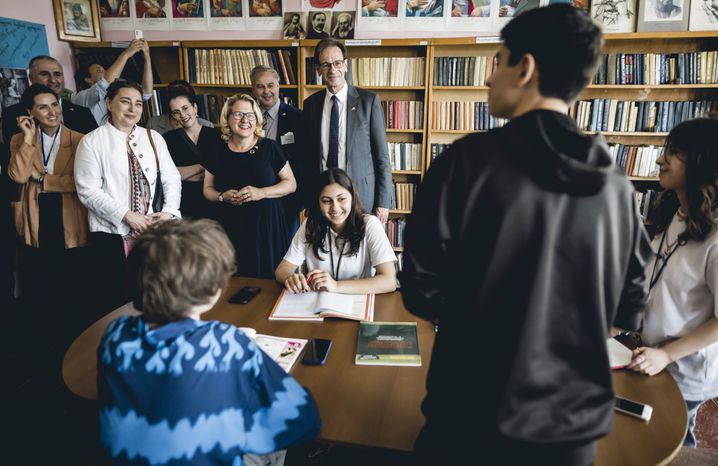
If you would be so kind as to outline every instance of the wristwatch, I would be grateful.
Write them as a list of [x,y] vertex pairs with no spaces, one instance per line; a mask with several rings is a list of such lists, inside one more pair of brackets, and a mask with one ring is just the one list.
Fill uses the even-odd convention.
[[224,200],[223,193],[220,193],[218,197],[218,201],[221,203],[225,201]]
[[44,180],[44,175],[40,175],[37,179],[36,181],[38,184],[42,184]]

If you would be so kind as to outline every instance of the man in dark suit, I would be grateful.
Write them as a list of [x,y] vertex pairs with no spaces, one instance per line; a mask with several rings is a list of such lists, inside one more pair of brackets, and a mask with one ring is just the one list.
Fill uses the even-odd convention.
[[323,12],[314,12],[310,19],[311,23],[311,26],[308,31],[306,37],[308,39],[322,39],[330,37],[328,33],[325,29],[327,20],[327,15]]
[[[326,90],[318,92],[305,99],[303,106],[306,126],[308,173],[315,177],[324,170],[335,167],[344,169],[352,179],[360,195],[363,208],[375,214],[383,223],[387,220],[392,188],[391,169],[387,148],[385,120],[378,96],[371,92],[349,85],[344,78],[347,71],[346,48],[341,42],[331,38],[320,41],[314,52],[315,63],[326,85]],[[308,202],[318,202],[314,199]]]
[[287,217],[287,227],[292,237],[299,227],[299,213],[302,207],[302,193],[308,188],[303,178],[303,166],[297,140],[301,133],[302,127],[302,111],[279,100],[280,89],[279,74],[272,68],[264,66],[258,66],[252,69],[250,76],[253,93],[263,112],[265,137],[276,141],[284,150],[297,182],[297,191],[284,197],[284,204]]
[[[51,88],[60,97],[64,88],[64,73],[61,64],[54,58],[47,56],[36,56],[29,63],[29,79],[32,84],[42,84]],[[67,100],[63,99],[61,101],[63,124],[73,130],[85,134],[97,128],[97,123],[88,108],[76,105]],[[9,146],[9,141],[13,135],[20,132],[16,120],[18,116],[26,116],[26,112],[19,103],[2,110],[2,133],[5,144]]]

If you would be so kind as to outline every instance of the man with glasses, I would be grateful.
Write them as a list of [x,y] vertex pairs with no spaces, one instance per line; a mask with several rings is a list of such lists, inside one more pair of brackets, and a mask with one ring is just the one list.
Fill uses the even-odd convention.
[[276,141],[283,149],[297,181],[297,191],[283,198],[289,233],[291,239],[299,226],[299,213],[302,207],[302,195],[300,189],[308,187],[302,182],[301,167],[301,157],[298,150],[299,146],[296,140],[302,133],[302,111],[281,101],[279,97],[280,91],[279,74],[272,68],[260,65],[252,69],[250,73],[253,94],[262,111],[264,122],[265,137]]
[[308,182],[324,170],[337,167],[345,170],[352,179],[360,195],[364,209],[375,214],[382,222],[386,222],[391,198],[392,180],[387,146],[385,121],[379,98],[376,94],[350,85],[344,80],[347,71],[346,48],[341,42],[331,38],[320,41],[314,52],[314,60],[326,86],[326,90],[318,92],[305,99],[303,108],[305,117],[307,141],[307,165]]

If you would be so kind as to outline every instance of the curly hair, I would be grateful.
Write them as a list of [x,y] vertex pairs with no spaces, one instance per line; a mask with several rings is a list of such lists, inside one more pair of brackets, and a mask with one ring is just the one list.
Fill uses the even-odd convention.
[[[715,211],[718,206],[718,143],[714,138],[718,131],[718,119],[700,118],[678,124],[670,132],[666,139],[664,150],[664,157],[677,157],[685,163],[686,177],[685,195],[687,203],[686,222],[686,229],[679,237],[680,244],[684,244],[689,240],[704,241],[716,226]],[[667,229],[680,206],[678,195],[674,190],[665,190],[658,198],[648,220],[648,226],[655,230],[656,235]]]
[[319,175],[311,198],[313,202],[307,207],[306,236],[307,244],[310,244],[316,257],[320,258],[319,251],[327,255],[329,251],[326,240],[330,225],[319,208],[320,196],[324,188],[332,184],[337,184],[347,190],[352,195],[351,209],[343,232],[337,235],[337,243],[341,239],[351,244],[347,256],[356,255],[365,234],[364,212],[359,196],[354,187],[351,179],[343,169],[333,168],[325,171]]
[[231,110],[235,103],[239,101],[245,101],[250,103],[256,116],[256,124],[254,134],[258,139],[264,137],[263,123],[264,124],[263,114],[255,99],[251,95],[244,93],[240,94],[235,94],[227,99],[223,106],[220,117],[220,127],[222,140],[225,142],[229,142],[233,134],[229,125],[229,121]]

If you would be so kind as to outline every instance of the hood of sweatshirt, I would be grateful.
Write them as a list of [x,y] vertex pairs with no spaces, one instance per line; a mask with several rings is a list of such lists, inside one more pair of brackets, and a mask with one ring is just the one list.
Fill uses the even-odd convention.
[[512,120],[503,128],[501,137],[505,143],[513,145],[515,150],[510,151],[520,165],[524,166],[531,177],[544,188],[554,191],[571,193],[577,195],[593,195],[604,186],[610,173],[615,173],[618,169],[612,161],[607,147],[602,137],[582,134],[573,119],[568,115],[548,110],[533,110]]

